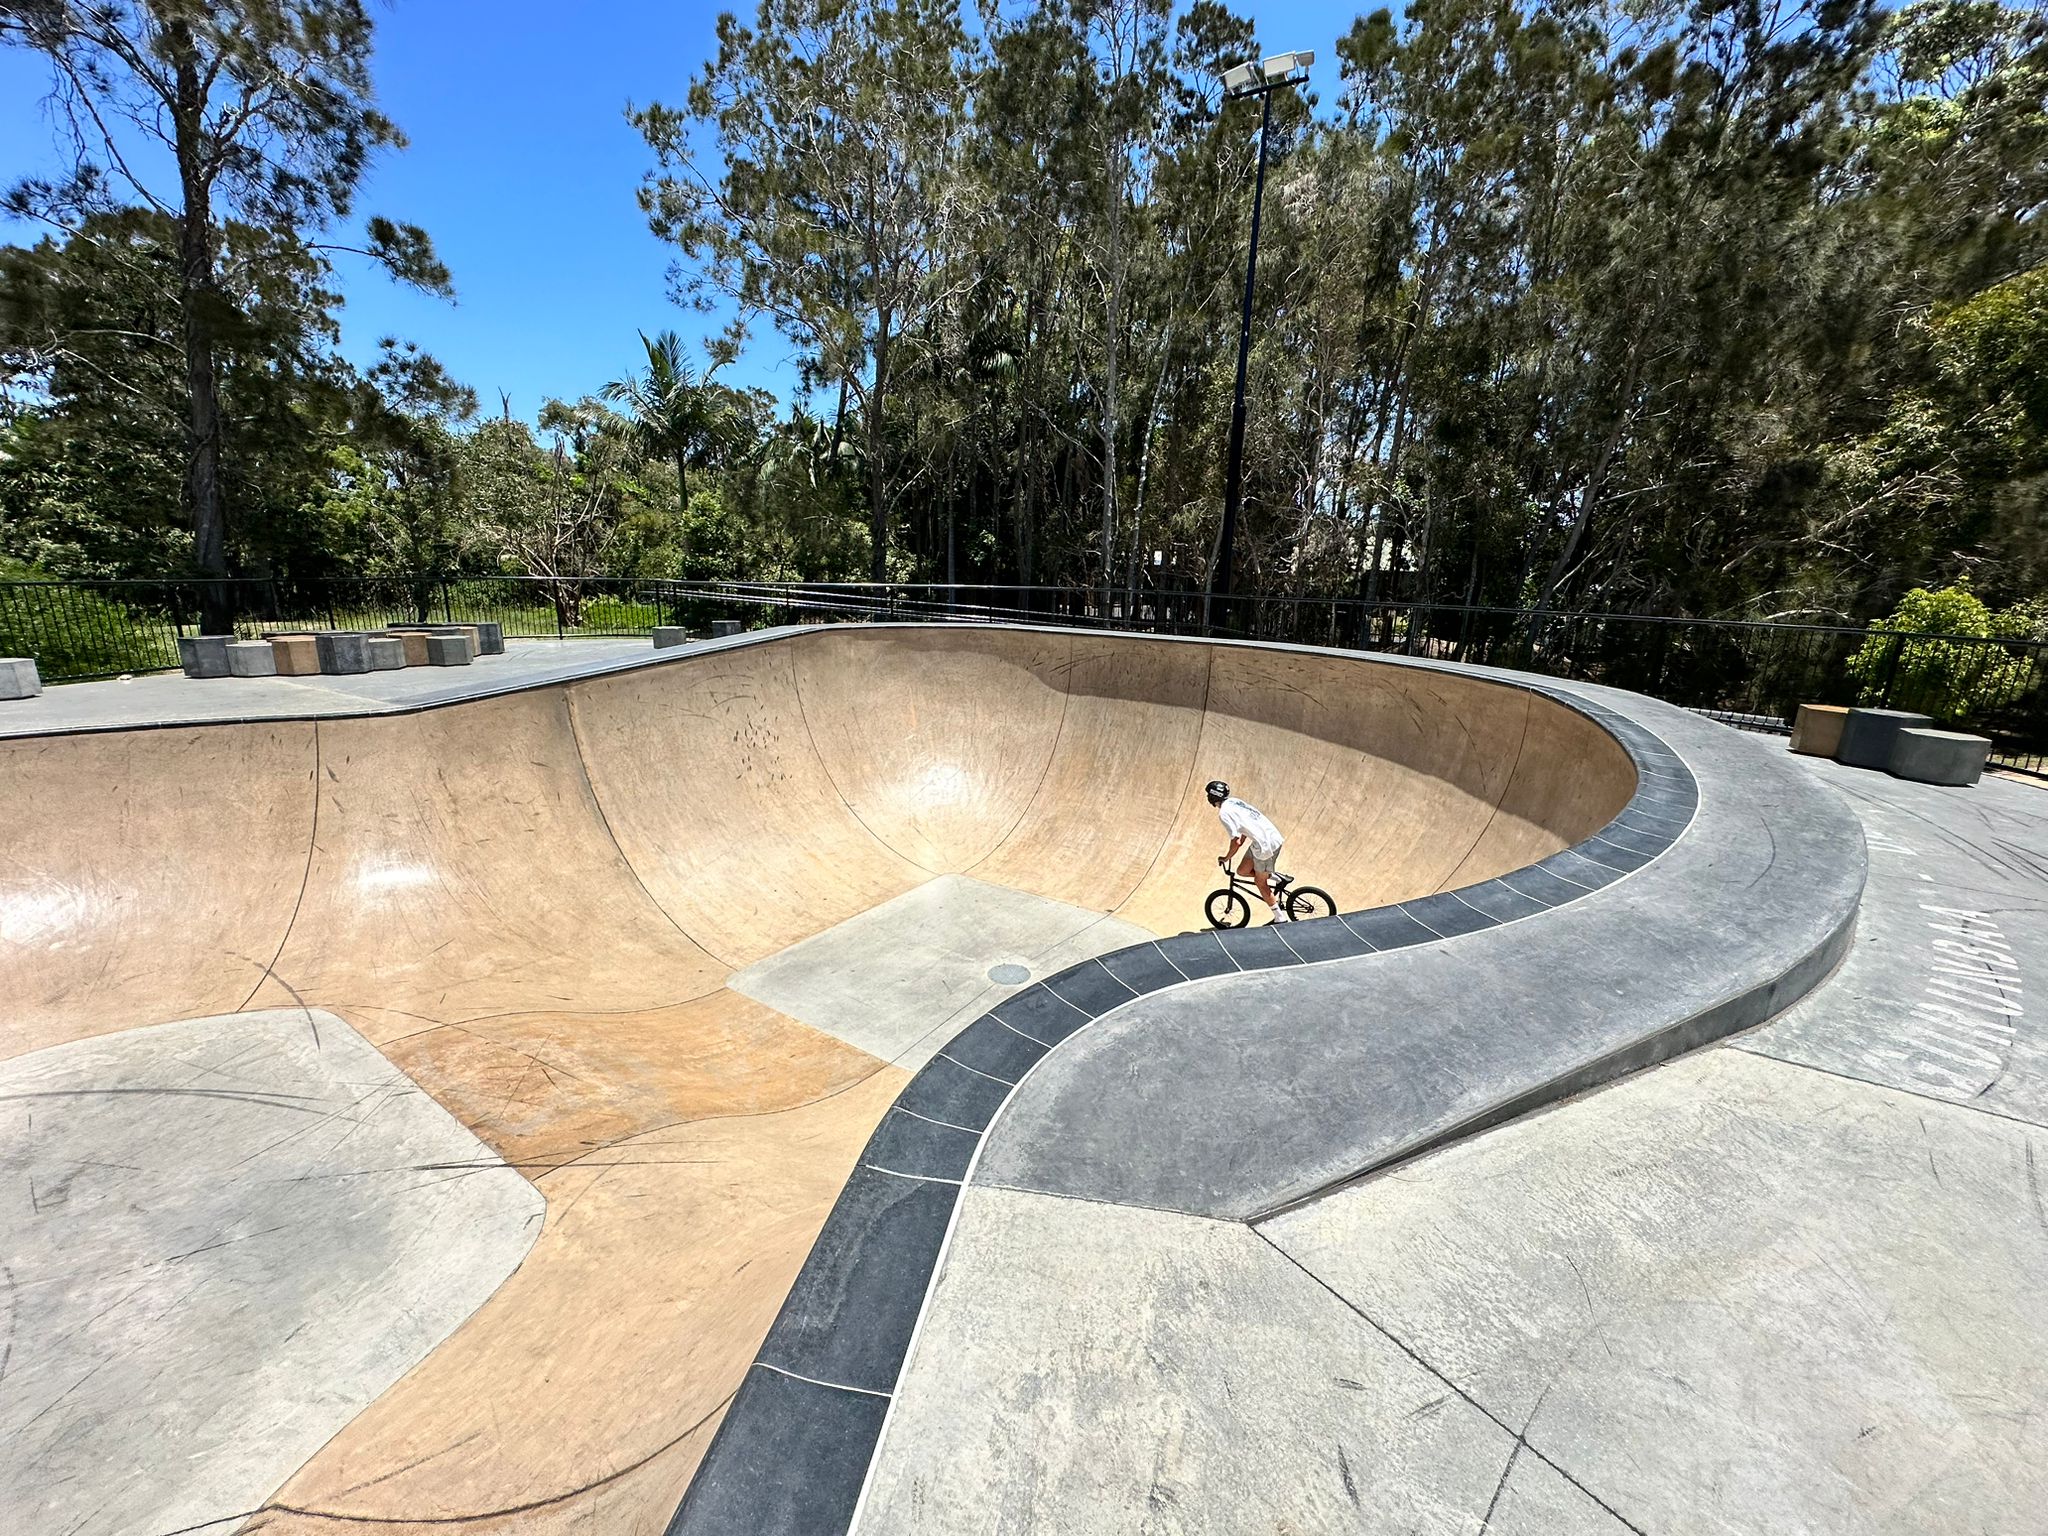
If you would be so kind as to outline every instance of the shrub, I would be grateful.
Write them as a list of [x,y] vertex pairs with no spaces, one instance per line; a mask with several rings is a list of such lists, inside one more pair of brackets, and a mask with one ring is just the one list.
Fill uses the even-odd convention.
[[162,619],[136,612],[87,586],[27,584],[46,580],[38,571],[17,562],[0,562],[0,655],[33,657],[45,681],[153,670],[178,666],[176,630]]
[[1858,703],[1914,709],[1951,722],[1975,718],[2010,705],[2041,682],[2039,659],[2031,649],[1995,643],[2001,640],[2026,640],[2032,628],[2032,615],[2023,608],[1996,615],[1962,583],[1938,590],[1914,589],[1902,599],[1892,615],[1869,625],[1869,637],[1848,661],[1848,672],[1859,684]]

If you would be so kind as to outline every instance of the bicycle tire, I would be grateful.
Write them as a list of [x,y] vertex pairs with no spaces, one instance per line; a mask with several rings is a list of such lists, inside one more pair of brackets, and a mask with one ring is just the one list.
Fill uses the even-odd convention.
[[1306,921],[1335,916],[1337,909],[1328,893],[1316,887],[1303,885],[1294,887],[1287,892],[1284,899],[1289,918],[1298,921]]
[[1205,904],[1205,910],[1211,927],[1215,929],[1234,929],[1244,927],[1250,921],[1251,911],[1249,901],[1236,889],[1227,887],[1210,893]]

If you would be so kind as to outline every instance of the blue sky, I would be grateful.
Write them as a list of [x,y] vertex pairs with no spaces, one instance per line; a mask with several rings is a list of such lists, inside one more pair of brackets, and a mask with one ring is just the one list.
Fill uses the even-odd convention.
[[[531,417],[545,397],[592,393],[635,362],[638,332],[674,328],[693,344],[718,324],[671,304],[664,275],[674,252],[648,233],[633,194],[652,157],[623,115],[627,100],[679,99],[713,47],[718,5],[621,0],[575,8],[502,0],[486,8],[433,0],[403,0],[375,7],[378,37],[375,73],[381,103],[411,137],[411,148],[380,160],[364,187],[358,209],[424,224],[453,272],[459,298],[454,306],[397,287],[358,264],[343,262],[344,349],[359,362],[373,357],[379,336],[396,333],[433,351],[495,411],[500,390],[509,391],[515,413]],[[35,55],[0,50],[0,184],[56,167],[51,129],[39,106],[48,78]],[[1314,86],[1327,102],[1335,93],[1334,40],[1367,5],[1328,6],[1289,0],[1253,10],[1267,48],[1315,48]],[[758,326],[744,358],[721,377],[787,396],[795,382],[781,338]],[[35,230],[0,221],[0,240],[35,239]]]

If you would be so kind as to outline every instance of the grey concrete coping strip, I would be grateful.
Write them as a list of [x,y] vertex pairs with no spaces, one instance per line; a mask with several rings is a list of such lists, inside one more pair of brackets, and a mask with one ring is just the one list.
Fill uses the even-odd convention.
[[[1594,719],[1628,750],[1639,771],[1638,791],[1616,821],[1572,850],[1460,891],[1308,923],[1179,936],[1104,955],[1012,996],[962,1031],[901,1093],[823,1228],[757,1359],[757,1366],[839,1384],[839,1391],[894,1394],[943,1258],[961,1184],[931,1183],[924,1204],[878,1201],[874,1183],[881,1168],[1248,1220],[1768,1017],[1814,985],[1847,945],[1863,880],[1862,838],[1846,808],[1725,727],[1630,694],[1490,672],[1501,684],[1542,693]],[[851,1415],[787,1392],[736,1398],[668,1529],[671,1536],[726,1532],[841,1533],[852,1526],[887,1416]],[[1400,981],[1420,966],[1442,987],[1419,990]],[[1504,1016],[1502,984],[1512,982],[1518,1013]],[[1391,1070],[1370,1067],[1391,1038]],[[1458,1020],[1448,1032],[1426,1010]]]

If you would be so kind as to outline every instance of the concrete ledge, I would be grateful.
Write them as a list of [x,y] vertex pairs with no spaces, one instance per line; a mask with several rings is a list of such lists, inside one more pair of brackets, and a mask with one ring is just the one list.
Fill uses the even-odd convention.
[[275,676],[278,670],[275,650],[268,641],[235,642],[225,648],[230,674],[236,677]]
[[371,671],[368,649],[368,637],[359,633],[334,631],[317,633],[313,636],[321,674],[331,675],[354,675]]
[[1849,711],[1848,706],[1799,705],[1789,749],[1798,754],[1833,758],[1839,749],[1842,733]]
[[1893,776],[1922,783],[1949,786],[1966,786],[1978,783],[1992,748],[1989,739],[1967,734],[1928,729],[1907,728],[1898,733],[1887,767]]
[[313,635],[309,634],[274,635],[268,639],[273,652],[274,672],[279,675],[290,676],[317,675],[321,670],[318,649]]
[[[757,1358],[756,1374],[806,1380],[811,1392],[742,1391],[669,1531],[845,1531],[881,1430],[873,1417],[834,1408],[894,1393],[965,1182],[1239,1221],[1269,1215],[1392,1164],[1762,1021],[1810,989],[1838,961],[1850,938],[1865,871],[1860,830],[1844,805],[1767,747],[1685,712],[1625,693],[1491,674],[1569,703],[1599,721],[1627,748],[1639,771],[1638,794],[1615,821],[1577,847],[1495,881],[1387,908],[1279,928],[1191,934],[1105,955],[1013,996],[962,1032],[908,1085],[876,1132]],[[1378,658],[1360,664],[1435,665]]]
[[40,695],[42,686],[35,660],[26,658],[0,658],[0,700],[28,699]]
[[430,633],[426,638],[427,664],[439,667],[466,666],[471,664],[473,657],[470,637],[463,633]]
[[1930,727],[1933,723],[1930,716],[1906,711],[1856,708],[1850,710],[1845,721],[1836,755],[1838,760],[1850,766],[1879,769],[1887,768],[1900,730]]
[[216,678],[230,676],[227,647],[232,637],[223,635],[180,636],[177,641],[182,669],[189,678]]
[[367,638],[366,647],[371,671],[402,670],[408,663],[407,647],[403,638],[393,635],[375,635]]

